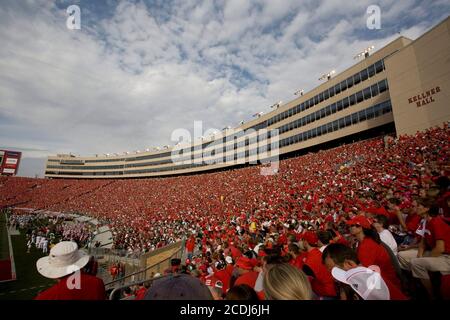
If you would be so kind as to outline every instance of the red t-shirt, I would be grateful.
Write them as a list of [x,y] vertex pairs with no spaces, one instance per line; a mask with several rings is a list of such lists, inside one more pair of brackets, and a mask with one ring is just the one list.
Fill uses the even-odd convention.
[[194,239],[190,239],[186,242],[186,246],[187,252],[193,252],[193,251],[195,247],[195,241]]
[[420,224],[421,218],[420,216],[414,213],[415,214],[408,214],[405,220],[405,223],[407,227],[407,231],[414,233],[418,228]]
[[135,296],[135,300],[143,300],[146,294],[147,290],[145,287],[140,288],[138,291],[137,291]]
[[258,277],[258,272],[252,271],[248,271],[250,272],[245,273],[237,278],[234,285],[236,286],[238,285],[245,284],[251,287],[252,288],[254,288],[256,281]]
[[427,222],[427,228],[431,234],[425,237],[427,244],[430,248],[434,248],[437,240],[443,240],[444,242],[445,249],[444,253],[449,254],[450,252],[450,226],[440,217],[434,217]]
[[94,276],[89,275],[81,272],[80,276],[79,289],[69,289],[67,286],[67,280],[69,280],[69,284],[75,286],[77,284],[75,280],[71,281],[70,276],[67,276],[63,278],[56,284],[50,288],[42,292],[35,297],[35,300],[106,300],[105,288],[102,280]]
[[400,281],[397,276],[395,269],[393,265],[389,254],[386,250],[382,245],[377,243],[373,240],[371,238],[365,237],[362,242],[359,243],[357,250],[358,259],[363,266],[368,267],[372,265],[377,265],[380,269],[381,274],[383,278],[390,282],[399,288],[401,287]]
[[334,280],[331,274],[322,262],[322,254],[318,248],[314,248],[306,254],[305,260],[304,264],[308,266],[313,271],[315,276],[311,282],[312,289],[317,295],[322,296],[332,297],[336,296],[336,292]]
[[305,255],[303,254],[299,254],[295,259],[291,259],[288,263],[299,269],[301,269],[303,268]]
[[223,283],[223,292],[227,292],[230,286],[231,274],[226,271],[228,270],[222,269],[224,270],[219,270],[214,273],[214,276],[218,279]]

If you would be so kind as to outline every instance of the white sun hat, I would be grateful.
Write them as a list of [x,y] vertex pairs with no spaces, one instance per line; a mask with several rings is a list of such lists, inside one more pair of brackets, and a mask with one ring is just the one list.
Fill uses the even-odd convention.
[[379,272],[373,271],[379,267],[371,266],[369,268],[363,267],[358,267],[345,271],[337,267],[334,267],[331,272],[333,277],[337,280],[348,285],[364,300],[390,300],[390,295],[389,290],[385,282],[382,278]]
[[50,255],[39,259],[36,263],[37,271],[46,278],[55,279],[63,277],[81,269],[89,262],[90,256],[78,249],[78,245],[74,242],[68,241],[62,241],[54,246],[50,251]]

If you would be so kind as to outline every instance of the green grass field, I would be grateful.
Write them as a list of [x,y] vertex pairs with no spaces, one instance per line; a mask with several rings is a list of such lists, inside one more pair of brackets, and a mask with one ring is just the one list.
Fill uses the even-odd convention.
[[[20,235],[11,235],[17,278],[17,280],[0,284],[0,300],[31,300],[41,291],[55,283],[55,281],[50,279],[45,278],[38,273],[35,265],[37,260],[45,254],[33,247],[30,253],[27,253],[26,242],[26,237],[23,231]],[[8,243],[5,224],[5,226],[0,229],[1,234],[0,245],[0,250],[3,255],[4,250],[4,246],[6,243],[6,254],[8,258]],[[4,214],[2,213],[2,218],[4,221]],[[5,243],[3,238],[7,238]]]

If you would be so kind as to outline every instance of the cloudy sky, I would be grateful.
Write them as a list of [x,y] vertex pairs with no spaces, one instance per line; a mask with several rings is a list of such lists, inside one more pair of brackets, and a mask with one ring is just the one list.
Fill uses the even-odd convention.
[[[293,93],[302,87],[306,92],[318,85],[319,75],[332,69],[342,71],[354,63],[353,56],[360,50],[372,44],[380,48],[401,34],[414,39],[447,16],[450,11],[449,0],[353,1],[331,0],[266,0],[262,1],[228,0],[193,1],[181,0],[116,1],[110,0],[3,0],[0,9],[0,149],[10,149],[24,152],[19,174],[26,176],[43,175],[45,156],[68,152],[80,155],[122,152],[169,144],[172,131],[178,128],[192,130],[194,121],[203,121],[203,129],[235,126],[242,120],[249,120],[255,112],[270,110],[269,106],[280,100],[288,101],[294,98]],[[67,6],[77,4],[81,10],[81,30],[69,30],[66,26]],[[367,29],[367,7],[377,4],[381,10],[381,29]]]

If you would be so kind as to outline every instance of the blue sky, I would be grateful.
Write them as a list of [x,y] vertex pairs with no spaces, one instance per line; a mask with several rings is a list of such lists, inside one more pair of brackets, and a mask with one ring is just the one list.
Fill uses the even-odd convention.
[[[446,17],[450,11],[450,2],[446,0],[425,1],[413,0],[392,1],[280,0],[251,1],[239,0],[215,1],[157,0],[153,1],[75,0],[13,0],[2,2],[0,9],[0,146],[23,152],[24,159],[19,175],[43,175],[43,160],[46,156],[64,152],[85,155],[131,151],[169,144],[171,132],[179,127],[192,130],[194,121],[203,121],[203,129],[235,126],[242,120],[248,120],[259,111],[268,112],[273,102],[293,100],[293,92],[301,88],[307,91],[318,85],[318,76],[334,68],[339,72],[354,64],[353,55],[370,45],[380,48],[401,34],[414,39]],[[81,30],[67,30],[66,25],[66,7],[76,3],[81,9]],[[381,30],[369,30],[366,26],[368,5],[378,5],[381,10]]]

